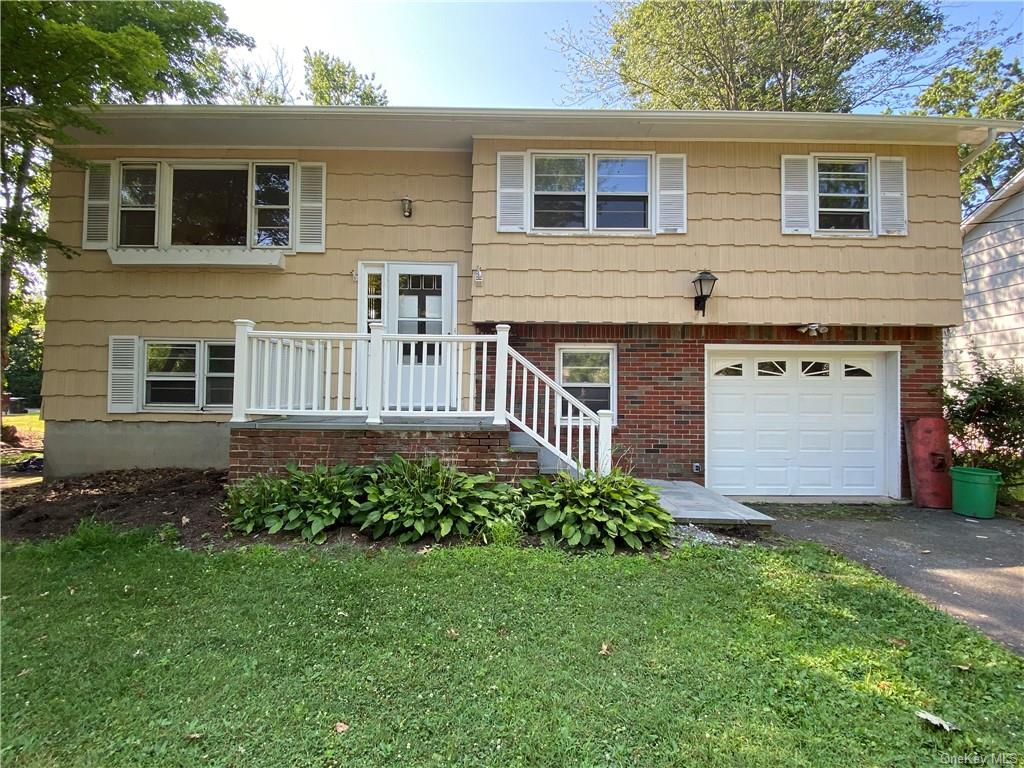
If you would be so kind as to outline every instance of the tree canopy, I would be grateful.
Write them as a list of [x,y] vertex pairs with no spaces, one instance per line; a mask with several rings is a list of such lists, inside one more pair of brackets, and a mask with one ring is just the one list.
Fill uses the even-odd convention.
[[222,49],[253,46],[252,40],[228,26],[226,13],[218,4],[196,0],[158,0],[151,2],[60,2],[43,0],[0,3],[0,123],[0,193],[4,198],[0,230],[2,291],[2,344],[5,351],[10,330],[9,303],[12,280],[16,271],[26,272],[41,262],[46,246],[70,252],[67,246],[51,240],[46,236],[50,160],[58,145],[69,142],[68,128],[99,129],[88,113],[103,103],[127,103],[171,99],[199,102],[211,102],[220,91],[224,71]]
[[813,3],[796,0],[642,0],[599,15],[589,30],[566,29],[552,36],[570,61],[570,101],[656,109],[807,111],[848,112],[859,107],[902,108],[913,101],[912,89],[924,88],[939,71],[961,62],[978,39],[991,39],[996,30],[980,30],[970,37],[964,28],[947,26],[939,3],[916,0],[822,0]]
[[[964,65],[946,68],[919,96],[916,103],[918,113],[948,116],[1016,120],[1024,125],[1024,75],[1019,58],[1004,62],[1003,52],[998,46],[985,49],[978,48]],[[991,194],[1024,167],[1024,130],[999,136],[996,143],[967,167],[961,174],[961,193],[965,205],[970,205]],[[961,157],[966,156],[972,148],[960,147]]]

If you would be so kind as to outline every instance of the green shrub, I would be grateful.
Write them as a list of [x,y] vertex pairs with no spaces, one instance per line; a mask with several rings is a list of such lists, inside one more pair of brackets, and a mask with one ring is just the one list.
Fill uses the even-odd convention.
[[363,500],[363,471],[341,463],[329,470],[324,465],[317,465],[310,471],[299,470],[294,464],[290,464],[284,476],[258,475],[228,487],[225,508],[232,517],[231,526],[247,534],[257,531],[265,531],[272,534],[281,531],[298,531],[304,540],[319,544],[326,540],[328,530],[337,524],[349,522]]
[[527,525],[527,499],[521,487],[507,484],[498,484],[493,489],[498,496],[493,504],[494,518],[488,521],[480,531],[480,538],[483,543],[509,547],[519,546],[523,540]]
[[1024,367],[1014,363],[997,364],[985,359],[975,348],[972,352],[974,374],[961,374],[946,383],[945,414],[949,424],[952,450],[957,464],[1001,471],[1003,482],[999,493],[1009,498],[1014,488],[1024,487]]
[[396,536],[400,543],[412,542],[428,535],[438,541],[454,532],[467,536],[480,531],[496,518],[495,509],[502,496],[502,488],[495,488],[493,475],[469,475],[444,464],[437,459],[410,462],[396,454],[389,462],[379,464],[369,470],[366,481],[366,500],[352,520],[375,539],[388,535]]
[[561,472],[553,480],[543,477],[523,479],[522,486],[527,493],[528,519],[545,542],[563,542],[574,548],[602,544],[610,554],[618,544],[624,544],[634,550],[640,550],[646,545],[667,543],[673,519],[660,505],[657,492],[648,484],[616,469],[603,477],[587,471],[577,478]]

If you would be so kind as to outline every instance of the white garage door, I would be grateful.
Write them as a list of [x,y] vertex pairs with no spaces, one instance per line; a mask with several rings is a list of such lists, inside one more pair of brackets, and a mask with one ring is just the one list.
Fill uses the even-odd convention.
[[715,352],[708,357],[707,428],[707,484],[712,490],[733,495],[884,495],[886,486],[886,355],[816,352],[812,346],[799,351]]

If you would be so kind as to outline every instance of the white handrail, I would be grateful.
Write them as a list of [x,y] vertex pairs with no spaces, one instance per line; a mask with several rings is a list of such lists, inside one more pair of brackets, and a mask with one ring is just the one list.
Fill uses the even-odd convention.
[[380,424],[384,416],[402,415],[428,419],[457,416],[491,420],[498,427],[510,422],[572,468],[605,474],[611,471],[611,411],[595,412],[508,344],[510,326],[500,323],[493,334],[385,334],[383,323],[372,322],[368,333],[347,333],[256,330],[253,321],[236,319],[234,393],[231,421],[242,422],[259,415],[363,418],[367,424]]

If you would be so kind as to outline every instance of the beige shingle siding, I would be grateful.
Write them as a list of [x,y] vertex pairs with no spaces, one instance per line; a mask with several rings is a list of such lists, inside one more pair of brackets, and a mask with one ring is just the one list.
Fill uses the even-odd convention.
[[985,356],[995,360],[1024,362],[1024,192],[1018,192],[965,235],[963,248],[964,324],[947,332],[945,343],[945,375],[955,375],[958,363],[967,362],[967,351],[973,342]]
[[[952,147],[706,142],[648,142],[538,141],[478,139],[474,151],[473,261],[485,271],[483,285],[473,287],[473,321],[692,323],[700,318],[693,312],[691,279],[705,267],[720,277],[706,323],[759,324],[826,322],[835,324],[950,325],[960,322],[959,197],[956,154]],[[637,236],[540,236],[495,231],[496,152],[548,149],[621,149],[686,154],[688,167],[688,234]],[[907,158],[909,235],[905,237],[825,238],[780,233],[780,165],[782,154],[861,152]]]
[[[281,330],[355,331],[357,285],[352,275],[359,261],[390,260],[459,262],[458,311],[461,330],[469,332],[471,265],[471,160],[470,153],[347,151],[131,150],[89,150],[87,158],[97,160],[120,157],[290,159],[327,162],[326,254],[306,253],[286,257],[286,270],[113,267],[105,251],[89,251],[69,260],[55,252],[49,255],[47,324],[43,390],[47,420],[209,421],[229,418],[224,414],[107,414],[106,403],[108,337],[113,334],[194,338],[234,338],[233,319],[244,317]],[[75,247],[81,243],[83,170],[66,168],[54,171],[51,235]],[[407,196],[414,200],[414,217],[402,218],[398,200]]]

